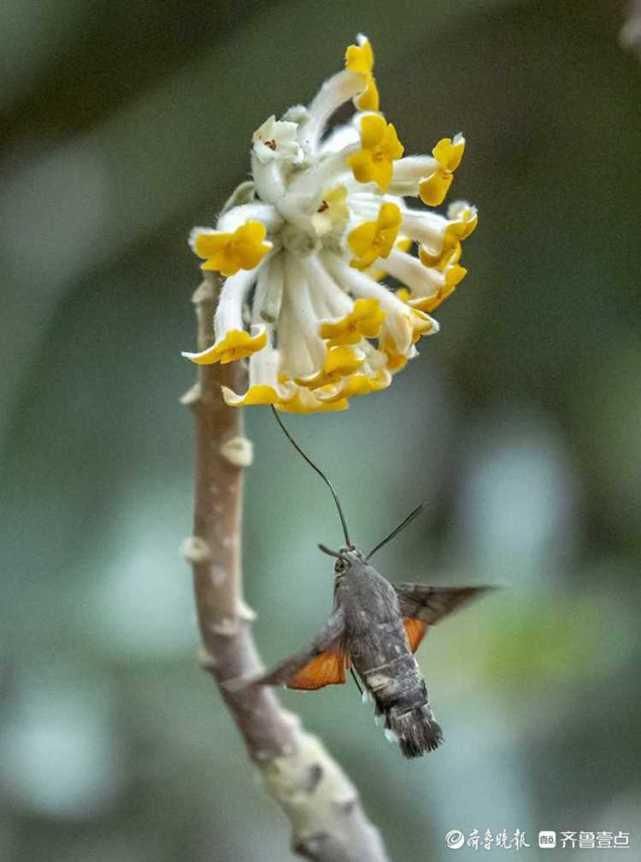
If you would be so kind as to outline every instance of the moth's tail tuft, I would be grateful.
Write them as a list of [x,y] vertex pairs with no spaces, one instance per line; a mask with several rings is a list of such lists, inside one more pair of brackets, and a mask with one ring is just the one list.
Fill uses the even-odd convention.
[[441,728],[430,713],[428,706],[424,705],[401,714],[396,713],[392,709],[387,715],[387,727],[398,741],[402,754],[407,758],[413,758],[421,756],[427,752],[435,750],[443,741],[443,736]]

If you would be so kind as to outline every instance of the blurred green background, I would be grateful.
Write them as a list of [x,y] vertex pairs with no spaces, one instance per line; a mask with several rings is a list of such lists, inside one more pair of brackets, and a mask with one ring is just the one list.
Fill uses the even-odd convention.
[[[262,792],[218,695],[195,664],[196,632],[189,573],[177,550],[191,526],[192,418],[177,402],[195,375],[178,353],[195,345],[191,293],[198,282],[198,266],[185,241],[192,224],[209,224],[232,188],[247,176],[250,133],[271,113],[310,99],[359,30],[374,41],[382,103],[410,152],[427,152],[440,137],[463,129],[469,146],[452,192],[479,205],[481,226],[465,247],[466,281],[436,315],[443,328],[387,392],[354,401],[349,413],[289,419],[290,429],[337,482],[356,540],[370,546],[422,498],[429,502],[425,516],[377,558],[381,571],[395,581],[508,584],[510,588],[437,627],[419,652],[447,745],[419,762],[405,762],[383,736],[352,686],[283,695],[350,771],[395,860],[460,858],[443,845],[447,830],[525,830],[534,859],[537,829],[631,831],[631,859],[641,854],[639,761],[641,494],[641,341],[640,336],[641,66],[617,45],[623,4],[604,0],[408,2],[193,2],[133,0],[5,0],[0,10],[1,111],[0,258],[4,282],[0,432],[3,440],[0,724],[0,859],[99,862],[289,860],[287,822]],[[247,600],[260,612],[255,632],[266,662],[275,661],[313,635],[331,604],[331,566],[315,549],[316,541],[339,542],[339,526],[327,491],[291,450],[266,410],[252,409],[245,416],[257,457],[247,479],[245,564]],[[585,858],[619,858],[619,851],[601,850]]]

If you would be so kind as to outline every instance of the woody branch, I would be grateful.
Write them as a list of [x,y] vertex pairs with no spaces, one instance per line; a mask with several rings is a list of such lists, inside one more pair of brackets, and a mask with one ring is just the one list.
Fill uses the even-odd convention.
[[[248,754],[262,774],[267,790],[291,821],[293,850],[305,858],[322,862],[386,862],[387,856],[380,835],[364,814],[357,790],[318,739],[303,730],[297,717],[282,708],[273,690],[265,687],[225,688],[226,680],[256,675],[262,668],[251,631],[253,614],[243,599],[241,555],[242,527],[243,470],[252,460],[252,446],[243,433],[242,411],[225,406],[220,389],[222,383],[238,391],[245,373],[240,364],[200,366],[198,382],[181,400],[193,410],[196,423],[195,512],[193,534],[184,543],[185,558],[192,564],[196,604],[202,642],[201,664],[212,676],[245,743]],[[199,350],[213,343],[213,316],[220,286],[216,276],[208,273],[192,298],[196,308]]]

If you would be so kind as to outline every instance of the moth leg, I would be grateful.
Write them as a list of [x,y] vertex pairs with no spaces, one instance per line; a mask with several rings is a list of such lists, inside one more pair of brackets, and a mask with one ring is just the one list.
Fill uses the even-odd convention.
[[351,666],[350,668],[350,672],[353,680],[356,685],[357,688],[362,698],[363,695],[363,690],[359,680],[353,668]]

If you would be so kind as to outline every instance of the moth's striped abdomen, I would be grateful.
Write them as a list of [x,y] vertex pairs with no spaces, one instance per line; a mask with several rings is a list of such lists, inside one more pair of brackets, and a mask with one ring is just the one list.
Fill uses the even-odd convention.
[[[361,651],[354,663],[360,677],[375,702],[377,713],[384,715],[385,727],[398,742],[402,753],[409,758],[416,757],[437,748],[443,739],[442,732],[431,711],[426,686],[415,658],[408,648],[401,627],[400,632],[388,633],[387,643],[379,641],[377,651],[379,659],[382,652],[395,656],[382,663],[369,664],[365,655]],[[403,641],[399,642],[402,635]]]

